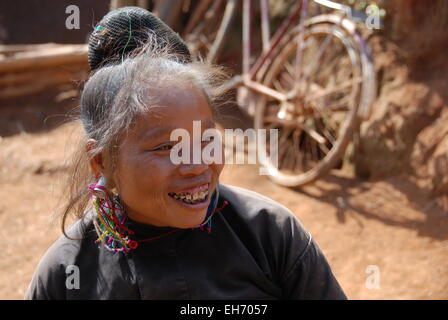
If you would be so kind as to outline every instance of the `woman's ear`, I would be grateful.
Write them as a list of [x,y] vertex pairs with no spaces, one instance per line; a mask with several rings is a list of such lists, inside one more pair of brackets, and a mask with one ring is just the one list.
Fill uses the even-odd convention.
[[[104,170],[104,165],[103,158],[101,153],[99,153],[92,157],[89,161],[90,167],[96,179],[100,179],[98,178],[103,174]],[[93,139],[89,139],[86,144],[86,152],[89,154],[96,146],[97,141]]]

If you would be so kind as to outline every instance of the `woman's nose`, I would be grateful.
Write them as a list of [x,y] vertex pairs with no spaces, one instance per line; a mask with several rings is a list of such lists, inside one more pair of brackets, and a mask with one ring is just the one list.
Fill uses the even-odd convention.
[[206,171],[209,167],[210,166],[204,163],[199,163],[201,164],[184,164],[180,165],[179,170],[179,171],[182,176],[195,175],[199,175]]

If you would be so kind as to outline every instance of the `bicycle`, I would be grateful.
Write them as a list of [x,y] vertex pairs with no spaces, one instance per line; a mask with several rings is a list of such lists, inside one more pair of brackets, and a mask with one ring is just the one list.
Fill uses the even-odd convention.
[[[268,170],[270,179],[279,184],[290,187],[300,186],[312,182],[326,174],[340,163],[353,134],[358,130],[360,122],[368,118],[376,92],[376,79],[370,50],[355,23],[368,19],[364,13],[353,11],[350,7],[328,0],[313,0],[316,4],[335,11],[309,17],[309,0],[296,1],[287,16],[271,37],[269,19],[268,0],[260,0],[260,13],[262,52],[251,62],[251,38],[252,0],[243,0],[242,21],[243,26],[242,73],[233,77],[228,84],[230,88],[238,88],[238,101],[247,107],[248,113],[253,116],[255,129],[278,129],[278,166],[268,157],[259,161]],[[213,62],[217,60],[226,40],[238,5],[238,0],[218,1],[202,0],[196,5],[183,34],[194,54],[202,53],[208,61]]]

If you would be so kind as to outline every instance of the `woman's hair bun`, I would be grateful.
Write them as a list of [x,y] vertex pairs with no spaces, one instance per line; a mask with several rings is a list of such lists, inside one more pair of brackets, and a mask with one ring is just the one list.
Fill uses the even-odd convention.
[[124,57],[136,49],[142,48],[148,39],[151,33],[156,35],[156,39],[160,40],[160,44],[167,44],[173,54],[178,54],[185,63],[191,61],[191,55],[187,46],[177,33],[152,13],[142,8],[136,7],[124,7],[109,12],[97,25],[89,38],[88,45],[88,59],[91,70],[95,70],[108,63],[118,63]]

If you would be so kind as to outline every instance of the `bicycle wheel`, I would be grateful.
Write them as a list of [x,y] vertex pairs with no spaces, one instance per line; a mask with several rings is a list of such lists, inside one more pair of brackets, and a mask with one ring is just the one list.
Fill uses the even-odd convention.
[[202,0],[196,5],[182,34],[183,39],[185,39],[193,56],[204,58],[207,62],[216,62],[218,59],[234,16],[237,0]]
[[330,23],[315,23],[309,22],[305,24],[300,54],[302,68],[294,68],[297,51],[297,42],[299,38],[299,27],[292,29],[274,51],[271,62],[264,71],[262,78],[263,84],[291,97],[286,101],[280,101],[262,96],[258,96],[254,124],[256,129],[278,129],[278,163],[274,163],[270,157],[259,159],[261,163],[268,171],[273,181],[284,186],[299,186],[312,182],[326,173],[340,162],[347,146],[358,125],[357,111],[361,102],[361,96],[363,81],[363,61],[356,41],[340,24]]

